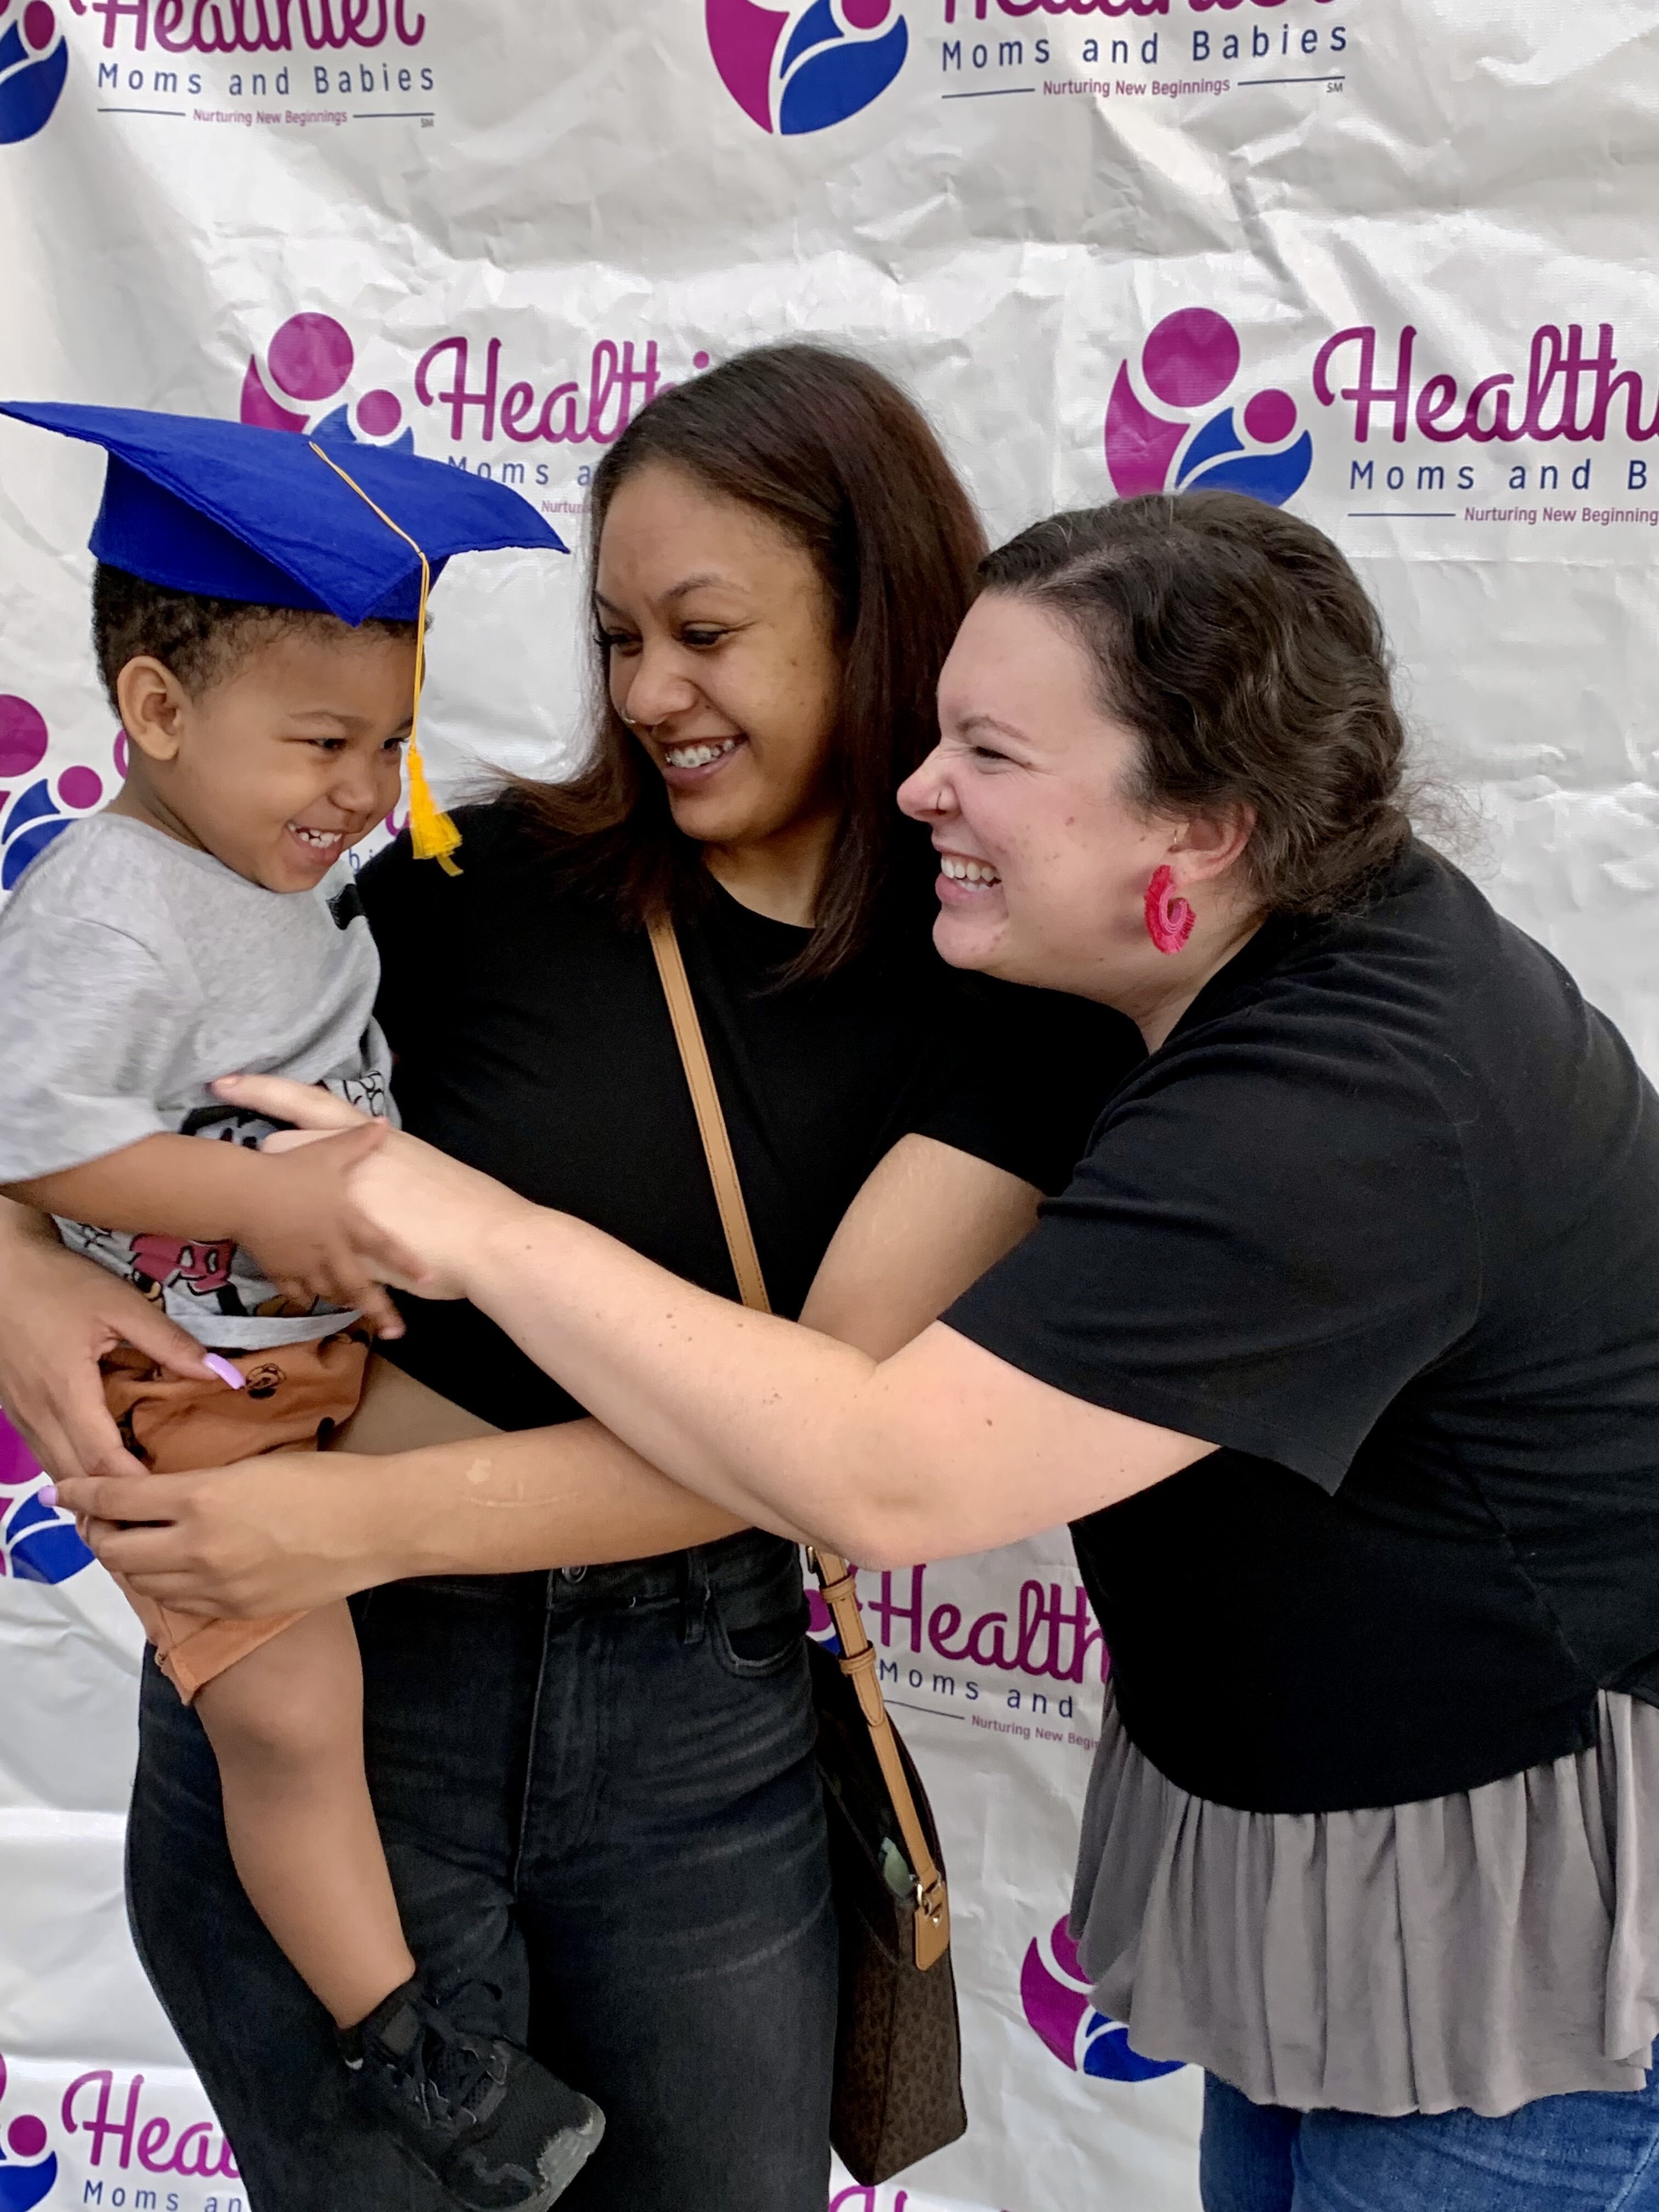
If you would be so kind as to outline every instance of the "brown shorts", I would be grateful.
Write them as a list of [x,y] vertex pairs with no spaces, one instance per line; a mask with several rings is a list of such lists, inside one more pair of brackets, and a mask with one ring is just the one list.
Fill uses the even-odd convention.
[[[355,1328],[319,1340],[224,1357],[246,1378],[245,1389],[173,1376],[130,1346],[118,1346],[101,1361],[106,1400],[128,1450],[155,1473],[172,1474],[225,1465],[276,1450],[316,1449],[354,1412],[362,1392],[370,1341],[368,1330]],[[157,1661],[188,1704],[204,1684],[302,1617],[298,1612],[264,1620],[213,1619],[170,1610],[134,1591],[116,1576],[156,1650]]]

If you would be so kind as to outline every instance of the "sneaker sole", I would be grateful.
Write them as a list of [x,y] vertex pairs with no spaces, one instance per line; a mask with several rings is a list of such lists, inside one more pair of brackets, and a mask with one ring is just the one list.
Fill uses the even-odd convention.
[[[511,2212],[548,2212],[574,2179],[599,2146],[605,2132],[605,2117],[599,2106],[583,2099],[587,2112],[580,2127],[565,2130],[544,2148],[537,2165],[541,2185],[512,2206]],[[448,2193],[456,2195],[452,2183]],[[457,2203],[465,2201],[456,2196]]]
[[[548,2212],[573,2182],[600,2145],[606,2127],[604,2114],[591,2100],[585,2100],[588,2113],[580,2127],[565,2130],[545,2147],[537,2164],[541,2185],[503,2212]],[[443,2184],[401,2135],[383,2126],[380,2132],[410,2169],[441,2189],[457,2207],[465,2203],[451,2186]]]
[[522,2212],[545,2212],[566,2191],[599,2146],[605,2132],[605,2118],[599,2108],[589,2101],[586,2115],[579,2129],[567,2130],[544,2149],[538,2166],[545,2188],[526,2203]]

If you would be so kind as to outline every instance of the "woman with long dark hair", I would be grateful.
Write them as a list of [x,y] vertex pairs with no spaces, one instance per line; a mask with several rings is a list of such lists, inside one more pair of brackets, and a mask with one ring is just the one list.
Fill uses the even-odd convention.
[[[893,794],[930,744],[934,685],[983,548],[975,513],[917,409],[876,370],[817,347],[752,352],[653,402],[605,454],[593,483],[591,593],[600,680],[591,761],[568,785],[517,787],[459,815],[459,875],[414,860],[402,841],[358,879],[384,967],[379,1014],[398,1058],[395,1091],[404,1127],[538,1202],[574,1212],[718,1296],[736,1289],[645,924],[672,917],[714,1060],[774,1305],[879,1353],[901,1344],[1026,1229],[1139,1041],[1096,1010],[954,977],[932,951],[927,839],[898,817]],[[412,1299],[344,1451],[185,1478],[147,1477],[145,1510],[181,1547],[161,1578],[185,1605],[210,1581],[218,1611],[266,1613],[358,1593],[368,1771],[410,1948],[458,2018],[512,2033],[602,2106],[605,2139],[563,2203],[635,2212],[823,2212],[836,1967],[796,1547],[665,1483],[471,1307]],[[196,1722],[147,1666],[128,1856],[132,1924],[146,1966],[228,2129],[257,2212],[381,2212],[429,2201],[351,2119],[327,2021],[241,1899],[225,1848],[213,1761]],[[143,1305],[12,1219],[0,1338],[4,1400],[55,1473],[120,1467],[88,1358],[118,1336],[192,1371],[191,1354]],[[466,2095],[465,2073],[436,2044],[425,2058],[434,2096]]]

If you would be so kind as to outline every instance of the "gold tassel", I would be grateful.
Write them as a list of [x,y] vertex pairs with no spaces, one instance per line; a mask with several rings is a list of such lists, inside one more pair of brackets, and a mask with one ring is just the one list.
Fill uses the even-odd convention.
[[438,808],[430,791],[418,746],[418,723],[425,674],[425,640],[430,581],[430,565],[422,548],[313,440],[310,447],[416,554],[421,564],[421,586],[416,625],[414,692],[406,763],[409,790],[409,823],[414,857],[435,860],[446,873],[457,877],[463,872],[450,856],[463,841],[450,815]]
[[458,875],[462,872],[450,856],[463,840],[451,816],[438,808],[430,792],[423,765],[411,732],[407,763],[409,793],[409,821],[414,856],[418,859],[435,859],[447,874]]

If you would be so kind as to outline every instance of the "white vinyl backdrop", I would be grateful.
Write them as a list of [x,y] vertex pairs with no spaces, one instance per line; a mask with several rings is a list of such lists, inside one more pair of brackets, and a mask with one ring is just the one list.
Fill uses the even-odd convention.
[[[596,453],[651,390],[762,338],[811,332],[850,344],[909,383],[1002,535],[1047,509],[1195,481],[1231,482],[1297,507],[1339,538],[1384,608],[1425,757],[1474,798],[1473,862],[1504,908],[1551,945],[1659,1067],[1651,945],[1659,900],[1655,549],[1659,544],[1659,313],[1653,283],[1659,25],[1641,0],[0,0],[0,395],[168,407],[415,447],[520,484],[574,544]],[[1190,2070],[1142,2080],[1055,1945],[1101,1681],[1064,1533],[994,1558],[866,1582],[892,1693],[933,1784],[955,1874],[971,2134],[897,2187],[836,2190],[844,2212],[1190,2212],[1198,2092]],[[118,1870],[138,1653],[124,1609],[35,1497],[27,1460],[0,1454],[0,2212],[77,2203],[231,2212],[243,2191],[126,1943]],[[84,647],[94,458],[0,422],[0,887],[61,824],[108,796],[116,736]],[[428,726],[441,793],[498,764],[546,771],[571,758],[581,684],[579,566],[506,556],[454,565],[438,597]]]

